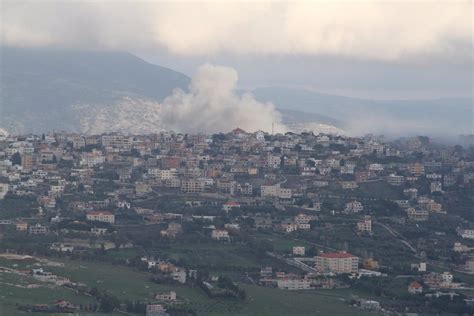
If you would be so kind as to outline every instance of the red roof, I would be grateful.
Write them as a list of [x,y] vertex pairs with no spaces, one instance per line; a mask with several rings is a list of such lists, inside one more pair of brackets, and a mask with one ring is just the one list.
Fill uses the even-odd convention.
[[232,129],[232,133],[236,134],[239,133],[247,133],[245,131],[239,128],[237,128],[233,130]]
[[223,205],[230,206],[239,206],[240,204],[236,202],[232,202],[231,201],[227,202]]
[[417,289],[422,287],[423,286],[419,283],[415,281],[414,281],[410,283],[409,287],[411,288],[415,288]]
[[87,215],[112,215],[114,214],[108,211],[90,211],[92,212],[88,212]]
[[333,253],[324,253],[320,254],[320,257],[332,259],[333,259],[352,258],[356,256],[353,255],[345,252],[337,252]]

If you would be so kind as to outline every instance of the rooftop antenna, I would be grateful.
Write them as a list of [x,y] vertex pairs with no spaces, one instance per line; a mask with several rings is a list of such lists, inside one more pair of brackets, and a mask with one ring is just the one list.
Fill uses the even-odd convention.
[[272,121],[272,136],[274,133],[274,121]]

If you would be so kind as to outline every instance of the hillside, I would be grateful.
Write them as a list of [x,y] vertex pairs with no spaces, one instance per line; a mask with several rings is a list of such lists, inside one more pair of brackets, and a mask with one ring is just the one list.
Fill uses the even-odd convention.
[[1,75],[0,86],[1,91],[0,106],[0,125],[10,131],[21,132],[41,132],[52,129],[61,130],[79,130],[78,119],[75,112],[70,110],[73,104],[98,104],[107,105],[125,96],[159,100],[171,94],[172,90],[178,87],[185,88],[189,85],[189,78],[181,73],[162,67],[148,63],[132,54],[119,52],[70,51],[64,50],[30,49],[3,47],[1,51],[0,71]]
[[307,90],[277,87],[257,88],[252,92],[257,99],[263,102],[272,102],[281,110],[296,110],[313,114],[323,115],[337,120],[334,125],[351,133],[361,134],[366,133],[382,133],[394,136],[416,134],[426,134],[438,136],[456,136],[460,134],[469,134],[474,132],[474,114],[473,100],[465,98],[451,98],[416,100],[375,100],[354,98],[320,93]]

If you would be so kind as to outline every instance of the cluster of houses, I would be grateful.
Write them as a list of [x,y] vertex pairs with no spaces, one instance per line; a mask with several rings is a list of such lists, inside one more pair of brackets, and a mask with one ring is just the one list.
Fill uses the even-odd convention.
[[[129,218],[139,218],[141,225],[161,224],[159,232],[162,238],[176,239],[186,232],[186,222],[200,223],[208,239],[218,242],[234,242],[244,222],[256,230],[268,230],[285,236],[314,231],[322,212],[351,219],[352,226],[359,236],[372,235],[374,225],[379,223],[379,215],[371,209],[373,200],[360,193],[370,184],[396,193],[396,198],[388,198],[400,211],[395,219],[402,223],[410,222],[417,225],[450,214],[449,204],[456,200],[457,190],[472,187],[474,180],[474,163],[466,152],[453,147],[433,146],[425,136],[389,141],[379,136],[352,137],[306,133],[269,134],[259,131],[250,133],[238,128],[226,134],[186,134],[163,132],[151,135],[127,135],[116,133],[97,135],[84,135],[68,133],[53,133],[45,135],[4,136],[0,141],[0,199],[20,199],[24,197],[33,200],[28,216],[14,215],[2,224],[15,226],[17,232],[32,235],[60,234],[74,231],[78,226],[87,227],[87,234],[107,238],[115,225],[126,224]],[[379,263],[371,258],[361,259],[357,256],[341,251],[320,253],[308,259],[304,247],[296,246],[293,250],[293,263],[307,269],[305,276],[262,270],[260,283],[290,290],[338,286],[330,276],[341,274],[374,275]],[[456,232],[464,244],[457,240],[452,250],[463,254],[465,271],[474,273],[474,259],[469,253],[474,247],[474,227],[463,221]],[[426,274],[424,278],[413,282],[409,291],[416,294],[424,288],[456,288],[456,284],[444,274]],[[175,281],[185,283],[191,272],[165,261],[143,258],[147,267],[169,275]],[[73,251],[75,247],[65,244],[51,244],[51,251]],[[158,200],[157,207],[144,207],[138,201]],[[52,278],[42,271],[36,277]],[[67,222],[75,224],[64,228],[61,223]],[[338,203],[325,203],[328,197]],[[161,310],[157,304],[150,313]],[[177,203],[166,203],[167,199]]]

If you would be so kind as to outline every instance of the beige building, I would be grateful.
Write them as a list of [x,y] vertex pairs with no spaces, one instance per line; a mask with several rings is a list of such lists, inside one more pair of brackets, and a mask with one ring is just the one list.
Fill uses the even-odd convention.
[[419,163],[408,164],[408,169],[409,173],[416,176],[420,176],[424,174],[425,172],[424,165]]
[[370,216],[365,216],[363,220],[359,221],[357,224],[357,230],[360,232],[366,232],[371,233],[372,229],[372,221]]
[[277,197],[283,199],[290,199],[292,196],[292,190],[288,188],[282,188],[278,185],[270,185],[268,186],[261,186],[261,197]]
[[111,212],[105,211],[93,211],[88,213],[87,212],[86,219],[90,221],[96,221],[109,223],[114,224],[115,220],[115,216]]
[[205,183],[202,181],[195,179],[185,179],[181,181],[181,191],[187,193],[199,193],[204,191],[205,189]]
[[329,273],[329,272],[337,274],[348,273],[353,273],[358,272],[358,268],[359,258],[351,254],[344,252],[336,252],[334,253],[323,253],[315,257],[316,269],[321,273]]

